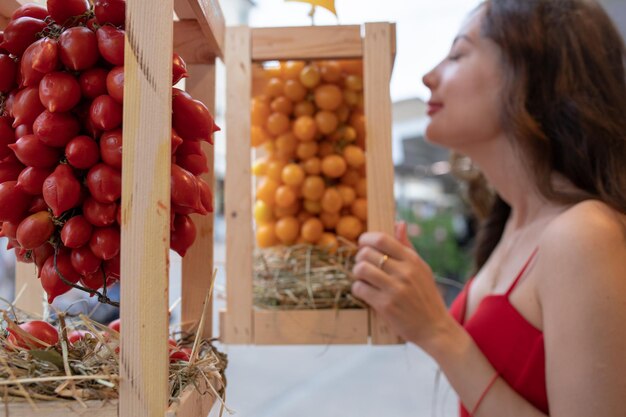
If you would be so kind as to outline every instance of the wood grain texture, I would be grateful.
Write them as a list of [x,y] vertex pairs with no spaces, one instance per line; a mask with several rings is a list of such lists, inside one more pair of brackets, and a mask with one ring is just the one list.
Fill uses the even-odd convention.
[[259,28],[252,29],[252,61],[304,59],[323,59],[360,58],[363,54],[363,48],[361,36],[361,27],[357,25],[347,25],[343,26],[313,26],[293,27]]
[[261,345],[328,344],[366,344],[368,340],[368,310],[318,310],[284,311],[262,310],[254,310],[254,344]]
[[[196,227],[196,240],[182,260],[181,319],[182,323],[190,323],[183,328],[188,331],[195,331],[203,311],[203,305],[207,291],[210,287],[213,273],[213,258],[214,214],[210,214],[204,216],[193,214],[192,218]],[[188,65],[189,76],[186,80],[186,90],[191,94],[193,98],[202,101],[214,115],[215,110],[215,64],[210,65]],[[214,163],[214,147],[203,141],[202,146],[208,160],[209,172],[200,176],[215,190]],[[203,337],[212,337],[212,302],[207,306],[207,316],[202,334]]]
[[[196,19],[205,35],[205,40],[213,55],[223,57],[225,34],[225,21],[218,0],[176,0],[176,13],[180,19]],[[183,4],[186,1],[187,5]]]
[[150,417],[165,415],[168,399],[168,300],[170,213],[171,121],[171,83],[173,43],[173,0],[150,2],[139,0],[128,0],[125,38],[124,137],[122,201],[121,316],[120,395],[119,416]]
[[195,64],[210,64],[214,62],[215,58],[214,52],[207,43],[204,33],[196,20],[182,20],[174,23],[174,51],[181,55],[188,65]]
[[227,29],[226,46],[228,53],[226,57],[227,91],[226,113],[227,135],[226,153],[227,157],[225,183],[226,248],[227,304],[229,309],[226,314],[221,336],[224,343],[243,344],[252,343],[252,261],[254,242],[252,223],[251,151],[250,146],[250,100],[251,78],[250,43],[250,29],[246,27],[235,27]]
[[15,305],[17,307],[25,311],[39,315],[43,314],[44,291],[36,274],[36,269],[34,264],[27,264],[20,262],[16,262],[15,285],[15,294],[17,295],[25,285],[26,287]]
[[83,408],[80,404],[72,400],[66,401],[42,402],[37,402],[38,410],[34,410],[31,405],[25,402],[10,402],[8,405],[8,414],[4,415],[5,403],[0,402],[0,407],[3,411],[3,415],[10,417],[118,417],[118,407],[116,401],[109,401],[105,402],[95,401],[86,401],[87,408]]
[[[185,389],[180,397],[179,401],[172,404],[166,412],[165,417],[207,417],[216,399],[214,395],[210,393],[211,389],[207,385],[205,380],[201,378],[197,381],[198,385],[198,389],[194,386],[190,386]],[[214,387],[216,391],[220,389],[220,386],[214,381]],[[206,392],[210,392],[203,395]]]
[[21,6],[22,4],[27,2],[26,0],[22,1],[14,0],[0,0],[0,17],[3,17],[9,19],[15,10]]
[[[392,61],[390,47],[392,37],[390,23],[365,23],[364,55],[364,88],[365,110],[367,128],[366,143],[368,207],[368,230],[393,234],[395,218],[394,175],[392,153],[392,121],[390,91],[391,67]],[[372,344],[390,344],[399,343],[399,339],[394,335],[389,327],[372,310],[370,319]]]

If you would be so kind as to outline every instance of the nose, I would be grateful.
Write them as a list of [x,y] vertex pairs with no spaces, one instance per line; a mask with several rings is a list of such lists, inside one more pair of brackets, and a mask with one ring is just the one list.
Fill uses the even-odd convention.
[[423,76],[422,80],[424,85],[430,89],[431,90],[435,87],[436,79],[436,67],[435,67]]

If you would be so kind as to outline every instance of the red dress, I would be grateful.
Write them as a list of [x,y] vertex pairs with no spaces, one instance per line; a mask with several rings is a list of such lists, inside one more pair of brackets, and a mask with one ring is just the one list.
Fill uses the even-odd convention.
[[[519,273],[511,286],[505,294],[488,295],[480,303],[472,317],[465,321],[467,298],[471,280],[450,307],[450,312],[457,321],[463,326],[498,373],[501,378],[505,381],[518,393],[542,412],[549,415],[546,387],[544,342],[543,333],[527,321],[512,305],[509,300],[509,296],[519,281],[536,252],[536,250]],[[460,417],[466,417],[471,416],[461,403]]]

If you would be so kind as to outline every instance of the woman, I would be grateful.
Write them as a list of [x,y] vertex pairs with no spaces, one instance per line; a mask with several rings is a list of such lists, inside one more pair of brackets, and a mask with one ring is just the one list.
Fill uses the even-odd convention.
[[360,238],[352,293],[370,304],[402,338],[422,348],[437,361],[461,400],[461,416],[491,417],[544,416],[560,417],[625,416],[626,370],[626,102],[625,47],[622,39],[603,9],[593,0],[488,0],[470,15],[452,46],[449,56],[423,78],[432,95],[429,105],[430,122],[425,133],[430,141],[465,155],[482,171],[495,193],[492,210],[484,222],[476,250],[477,272],[448,312],[437,291],[430,269],[410,246],[404,225],[397,226],[396,237],[368,232]]

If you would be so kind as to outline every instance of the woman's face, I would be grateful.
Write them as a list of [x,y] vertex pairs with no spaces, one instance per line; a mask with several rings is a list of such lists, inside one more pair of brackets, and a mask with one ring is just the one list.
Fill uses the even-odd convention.
[[500,114],[502,105],[501,91],[502,87],[502,74],[499,49],[494,42],[480,35],[480,27],[483,15],[483,9],[479,9],[470,16],[461,29],[452,46],[449,55],[433,69],[423,77],[423,82],[431,91],[431,97],[428,103],[428,114],[431,119],[426,130],[426,137],[431,142],[471,156],[472,147],[482,142],[493,140],[501,134]]

